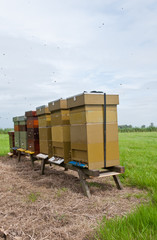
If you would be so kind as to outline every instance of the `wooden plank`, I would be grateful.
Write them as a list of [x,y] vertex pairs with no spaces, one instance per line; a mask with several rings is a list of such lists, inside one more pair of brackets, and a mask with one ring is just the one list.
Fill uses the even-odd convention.
[[114,172],[124,173],[125,171],[125,170],[124,166],[115,166],[106,168],[107,169],[110,171],[116,171]]
[[54,163],[58,165],[62,164],[63,162],[64,164],[64,159],[62,158],[51,157],[48,161],[50,162],[48,163]]
[[14,154],[10,152],[9,151],[8,156],[12,157],[13,155]]
[[25,153],[32,154],[33,154],[35,153],[28,150],[26,150]]
[[75,166],[72,165],[67,163],[67,164],[64,165],[68,168],[68,169],[76,171],[80,170],[85,174],[89,176],[94,176],[95,177],[99,176],[99,171],[97,170],[91,170],[84,168],[82,168]]
[[17,150],[17,151],[24,152],[27,150],[25,149],[20,148],[18,149]]
[[37,155],[36,156],[37,159],[42,159],[40,160],[44,159],[48,159],[48,155],[40,153]]
[[97,177],[99,178],[111,176],[118,175],[121,173],[113,172],[107,171],[105,172],[99,173],[101,174]]
[[99,171],[97,170],[91,170],[83,168],[82,170],[86,175],[90,176],[94,176],[95,177],[99,176]]
[[113,178],[116,184],[117,188],[117,189],[122,190],[123,188],[123,187],[118,177],[119,176],[113,175]]

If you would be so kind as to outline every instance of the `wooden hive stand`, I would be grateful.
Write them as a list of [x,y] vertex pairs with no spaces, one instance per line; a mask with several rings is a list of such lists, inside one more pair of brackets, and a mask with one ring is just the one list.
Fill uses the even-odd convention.
[[9,152],[8,155],[9,157],[13,157],[14,154],[15,156],[18,148],[17,147],[13,147],[10,149],[14,151],[13,152]]
[[34,152],[31,152],[31,151],[20,148],[17,149],[18,155],[18,162],[22,161],[21,160],[21,155],[23,154],[24,155],[28,154],[26,155],[29,155],[32,165],[32,168],[34,168],[34,161],[38,160],[37,159],[34,155]]
[[36,155],[36,158],[39,160],[41,160],[41,173],[43,176],[45,168],[45,164],[48,164],[48,155],[40,153]]
[[44,174],[45,166],[45,164],[52,164],[57,165],[64,168],[66,170],[70,169],[71,170],[78,172],[78,174],[81,184],[84,193],[89,199],[91,195],[90,190],[88,184],[86,180],[88,179],[95,178],[100,178],[104,177],[113,176],[117,189],[121,190],[122,189],[123,189],[122,185],[118,177],[118,175],[124,173],[125,171],[124,167],[122,166],[116,166],[107,168],[102,170],[103,171],[95,170],[91,170],[77,166],[73,166],[72,164],[62,162],[65,160],[62,161],[57,159],[55,160],[54,156],[52,161],[51,159],[53,158],[48,159],[48,154],[45,158],[41,156],[40,158],[42,161],[41,170],[41,174]]

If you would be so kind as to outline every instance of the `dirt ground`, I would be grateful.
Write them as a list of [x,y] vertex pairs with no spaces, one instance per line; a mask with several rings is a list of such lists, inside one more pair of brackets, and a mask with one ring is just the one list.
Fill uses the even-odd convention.
[[[20,163],[17,163],[17,158],[0,157],[0,233],[4,233],[8,236],[7,239],[28,240],[59,240],[63,239],[68,240],[80,240],[91,239],[91,235],[95,230],[104,215],[108,218],[125,215],[136,207],[140,203],[145,202],[144,195],[146,193],[135,188],[126,187],[122,190],[117,190],[114,182],[111,177],[88,180],[92,196],[89,199],[83,195],[82,189],[76,172],[70,170],[65,172],[64,169],[55,166],[51,167],[47,165],[45,171],[45,175],[40,175],[40,163],[35,162],[35,170],[32,170],[30,161],[24,157]],[[139,198],[140,195],[144,197]]]

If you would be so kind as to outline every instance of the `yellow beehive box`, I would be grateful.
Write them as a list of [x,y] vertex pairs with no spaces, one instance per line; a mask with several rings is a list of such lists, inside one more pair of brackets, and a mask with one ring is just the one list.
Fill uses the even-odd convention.
[[71,155],[71,160],[82,162],[88,165],[88,168],[92,170],[97,169],[113,166],[119,165],[119,156],[118,135],[117,112],[117,104],[119,104],[119,95],[111,95],[92,93],[84,93],[67,99],[68,107],[70,110],[70,121]]
[[47,140],[43,140],[40,138],[39,137],[40,151],[40,152],[49,156],[49,158],[53,156],[52,145],[52,141]]
[[53,151],[53,155],[56,157],[64,158],[64,162],[66,163],[70,161],[70,128],[69,111],[67,108],[67,102],[65,99],[61,99],[59,100],[50,102],[48,105],[51,112],[51,128],[52,136],[53,142],[52,140]]
[[52,112],[51,117],[51,126],[64,125],[68,125],[70,124],[69,115],[69,110],[65,109],[61,110],[63,109],[59,110],[55,110],[55,112]]
[[39,133],[39,138],[40,152],[48,155],[50,157],[48,158],[52,157],[53,153],[52,148],[52,142],[51,125],[51,118],[49,110],[47,106],[41,106],[37,108],[36,107],[36,112],[38,117]]
[[51,141],[52,141],[52,139],[51,128],[49,127],[39,127],[39,133],[40,139],[46,141],[46,140]]
[[49,114],[46,114],[38,116],[38,123],[40,127],[51,127],[51,118],[50,114],[48,115]]

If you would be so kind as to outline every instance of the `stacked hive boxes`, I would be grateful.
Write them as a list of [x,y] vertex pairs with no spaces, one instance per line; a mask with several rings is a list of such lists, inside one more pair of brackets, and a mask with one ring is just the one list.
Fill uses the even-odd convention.
[[118,134],[117,115],[117,105],[119,101],[118,95],[94,94],[88,94],[84,93],[67,99],[68,104],[68,108],[70,108],[70,121],[71,143],[71,158],[72,160],[85,163],[89,169],[98,169],[106,167],[114,166],[119,164]]
[[20,134],[20,147],[23,149],[27,149],[27,118],[25,116],[22,116],[18,117]]
[[14,150],[11,148],[15,147],[14,135],[14,131],[9,131],[11,132],[8,132],[9,137],[9,141],[10,151],[11,152],[15,154],[15,150]]
[[49,109],[51,113],[51,122],[52,140],[53,152],[53,156],[61,158],[63,158],[65,163],[69,162],[70,158],[70,126],[69,113],[69,109],[67,109],[67,100],[59,99],[61,100],[54,101],[49,103]]
[[[118,95],[109,95],[97,93],[84,93],[67,99],[67,100],[60,99],[49,103],[49,108],[45,106],[38,107],[35,111],[26,112],[26,116],[28,117],[27,126],[26,125],[26,120],[25,116],[13,118],[15,134],[15,147],[20,147],[27,150],[27,135],[28,137],[28,149],[36,154],[39,152],[39,144],[40,146],[40,152],[49,156],[49,158],[53,156],[63,158],[65,163],[69,162],[71,160],[85,164],[90,169],[99,169],[119,165],[118,129],[117,118],[117,106],[119,103],[119,99]],[[26,132],[28,127],[28,133]]]
[[25,115],[27,118],[27,136],[28,146],[28,150],[35,153],[36,154],[40,153],[39,152],[39,137],[38,122],[38,118],[36,114],[36,111],[29,111],[25,113]]
[[45,106],[41,106],[41,107],[36,108],[36,112],[38,117],[39,131],[39,136],[40,152],[49,156],[50,157],[52,157],[52,146],[51,129],[51,118],[50,113],[48,109],[49,108]]
[[14,125],[14,135],[15,147],[19,148],[20,146],[20,129],[18,117],[14,117],[13,119]]

